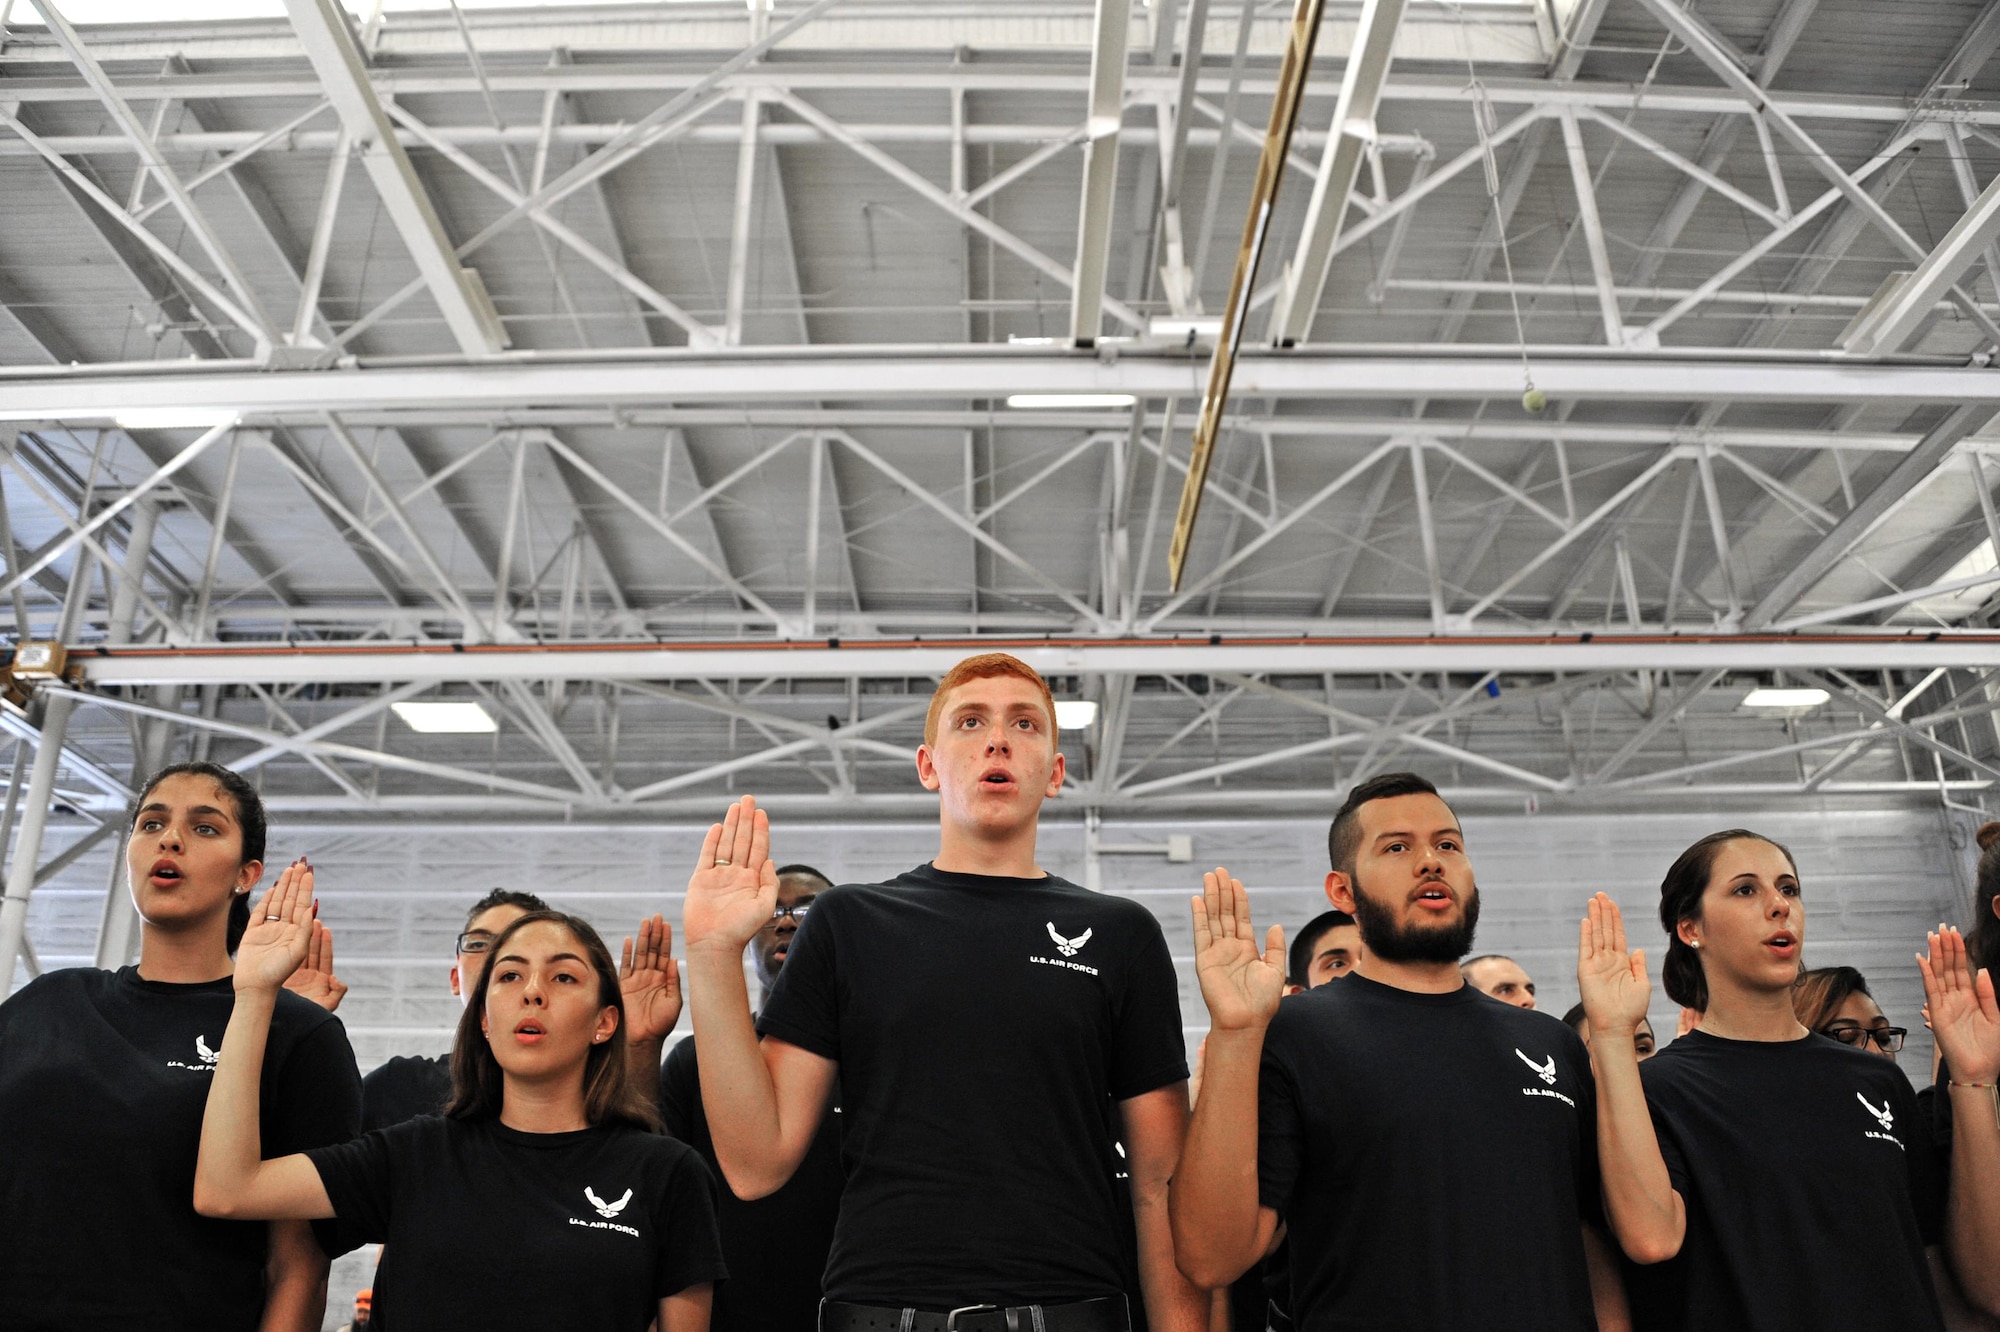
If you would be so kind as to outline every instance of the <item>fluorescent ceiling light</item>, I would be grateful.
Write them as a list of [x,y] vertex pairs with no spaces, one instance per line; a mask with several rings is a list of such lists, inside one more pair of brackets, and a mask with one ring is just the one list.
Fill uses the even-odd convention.
[[1827,691],[1816,688],[1789,688],[1761,687],[1754,690],[1743,699],[1743,706],[1753,708],[1793,709],[1818,707],[1829,701],[1830,696]]
[[1070,339],[1051,336],[1038,336],[1010,334],[1008,338],[1008,344],[1012,346],[1047,346],[1066,345]]
[[1088,728],[1095,720],[1098,710],[1098,703],[1088,700],[1061,700],[1056,702],[1056,718],[1060,729],[1075,730]]
[[412,729],[421,733],[458,734],[491,733],[499,729],[496,721],[477,701],[420,701],[394,703],[391,709]]
[[156,408],[121,411],[114,416],[115,425],[123,429],[206,429],[233,424],[237,418],[235,411],[210,408]]
[[1006,400],[1007,407],[1015,409],[1066,409],[1131,407],[1137,402],[1134,395],[1119,393],[1023,393],[1010,395]]

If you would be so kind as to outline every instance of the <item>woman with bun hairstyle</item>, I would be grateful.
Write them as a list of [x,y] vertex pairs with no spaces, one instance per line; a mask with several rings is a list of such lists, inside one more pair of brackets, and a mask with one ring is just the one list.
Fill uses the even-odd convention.
[[208,1100],[192,1196],[202,1215],[235,1218],[337,1218],[353,1239],[385,1244],[373,1291],[399,1328],[454,1332],[575,1328],[601,1332],[707,1332],[713,1282],[723,1277],[712,1176],[691,1147],[660,1134],[650,1100],[628,1072],[624,1004],[617,965],[596,932],[581,919],[552,911],[529,911],[499,933],[460,1020],[452,1056],[453,1093],[442,1116],[422,1116],[335,1146],[288,1154],[265,1148],[257,1067],[283,983],[307,954],[313,921],[313,870],[304,864],[288,868],[257,910],[240,948],[234,980],[237,996]]
[[1661,883],[1660,919],[1670,938],[1662,978],[1672,1000],[1703,1012],[1697,1028],[1639,1067],[1632,1035],[1651,998],[1643,953],[1629,952],[1618,906],[1601,892],[1592,900],[1580,933],[1579,980],[1591,1027],[1590,1050],[1598,1087],[1598,1139],[1607,1217],[1626,1255],[1643,1265],[1674,1261],[1672,1307],[1650,1311],[1664,1327],[1836,1332],[1894,1328],[1937,1332],[1943,1325],[1925,1246],[1942,1242],[1951,1266],[1979,1300],[2000,1266],[2000,1123],[1992,1086],[2000,1075],[2000,1013],[1990,976],[1969,970],[1962,936],[1942,926],[1919,959],[1937,1040],[1960,1073],[1949,1090],[1961,1118],[1960,1150],[1946,1179],[1910,1085],[1892,1062],[1809,1031],[1796,1017],[1792,1000],[1807,924],[1796,862],[1783,846],[1745,829],[1703,837],[1678,858]]
[[[142,923],[139,962],[113,972],[86,967],[49,971],[0,1005],[0,1327],[12,1332],[155,1329],[165,1332],[299,1332],[321,1327],[328,1260],[305,1221],[224,1221],[199,1216],[191,1204],[197,1146],[217,1053],[234,1004],[232,955],[249,919],[249,893],[263,873],[267,821],[256,790],[238,774],[209,763],[164,768],[146,782],[131,812],[125,856],[130,895]],[[252,1066],[262,1083],[265,1139],[291,1152],[345,1140],[359,1130],[360,1083],[343,1025],[320,1006],[289,992],[274,998],[268,1043]]]

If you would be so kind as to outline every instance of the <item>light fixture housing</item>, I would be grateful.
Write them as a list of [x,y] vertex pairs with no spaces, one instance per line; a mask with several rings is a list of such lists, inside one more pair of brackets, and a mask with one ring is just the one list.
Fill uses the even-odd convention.
[[479,702],[470,700],[452,701],[401,701],[390,706],[397,716],[414,731],[429,734],[475,734],[492,733],[498,730],[498,723]]
[[1120,393],[1020,393],[1007,396],[1006,404],[1010,409],[1046,410],[1106,408],[1129,408],[1137,402],[1135,395]]
[[1749,708],[1794,710],[1815,708],[1829,702],[1830,694],[1825,690],[1807,687],[1760,687],[1751,691],[1742,701],[1742,706]]
[[1098,712],[1098,703],[1090,700],[1058,700],[1055,705],[1058,728],[1065,730],[1087,729],[1095,720]]

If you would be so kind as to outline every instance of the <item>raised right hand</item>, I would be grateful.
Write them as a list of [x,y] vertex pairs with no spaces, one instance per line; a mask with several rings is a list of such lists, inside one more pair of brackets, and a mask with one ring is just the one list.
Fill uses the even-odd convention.
[[1581,997],[1593,1039],[1600,1033],[1610,1036],[1631,1036],[1648,1012],[1651,986],[1645,967],[1644,950],[1628,952],[1621,908],[1606,894],[1600,891],[1589,901],[1587,918],[1581,923],[1578,974]]
[[1204,875],[1204,895],[1192,899],[1196,973],[1203,997],[1211,1015],[1211,1030],[1244,1030],[1264,1027],[1276,1012],[1286,981],[1285,949],[1282,925],[1270,926],[1260,955],[1243,884],[1221,867]]
[[773,916],[778,890],[776,867],[769,858],[769,818],[748,794],[730,807],[723,821],[709,828],[689,882],[683,918],[683,933],[690,956],[697,950],[741,951]]
[[278,990],[305,961],[312,941],[315,908],[313,868],[302,858],[285,868],[260,903],[252,908],[250,922],[238,946],[232,973],[236,991]]

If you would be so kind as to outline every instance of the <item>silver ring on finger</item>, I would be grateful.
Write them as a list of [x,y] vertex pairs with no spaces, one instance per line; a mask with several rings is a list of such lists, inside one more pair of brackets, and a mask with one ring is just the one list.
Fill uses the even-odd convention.
[[724,858],[717,858],[714,863],[716,867],[726,867],[732,864],[731,860]]

